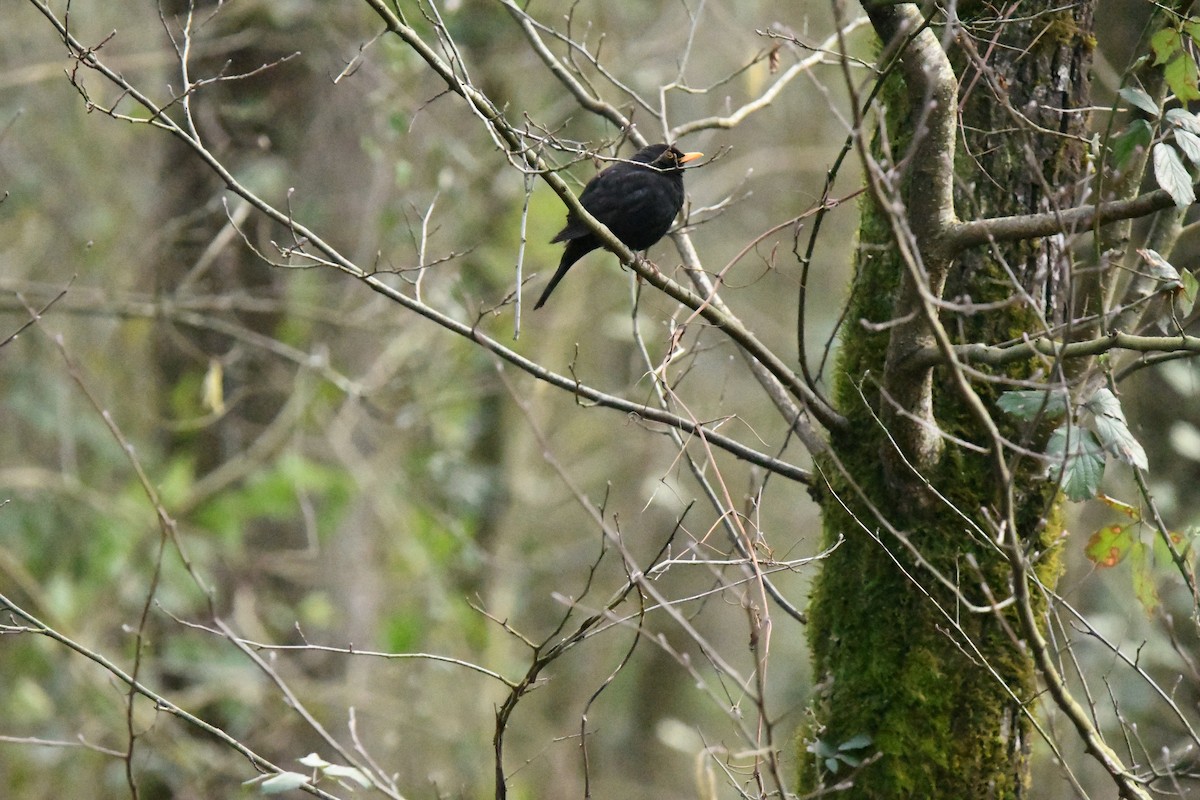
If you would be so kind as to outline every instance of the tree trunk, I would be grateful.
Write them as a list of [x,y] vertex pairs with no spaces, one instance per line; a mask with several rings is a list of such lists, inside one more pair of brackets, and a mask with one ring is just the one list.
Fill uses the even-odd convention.
[[[841,797],[1014,798],[1027,796],[1031,726],[1027,713],[1037,694],[1034,667],[1020,641],[1021,625],[1011,613],[971,610],[1012,596],[1012,570],[995,541],[999,486],[988,455],[960,444],[991,445],[943,367],[933,371],[931,405],[942,445],[935,459],[913,462],[880,423],[896,413],[888,344],[897,326],[867,327],[899,319],[904,267],[885,208],[864,202],[853,296],[845,327],[834,398],[851,432],[834,439],[834,459],[823,465],[830,487],[821,499],[827,539],[846,541],[824,564],[811,600],[809,634],[820,687],[800,773],[802,792],[851,778],[855,786]],[[955,210],[961,219],[1041,212],[1079,202],[1084,149],[1085,115],[1059,110],[1087,107],[1093,9],[1086,3],[1041,13],[1026,3],[1005,7],[1010,16],[996,19],[994,6],[961,20],[961,26],[936,30],[957,75],[960,122],[955,161]],[[1060,321],[1069,296],[1070,256],[1063,237],[972,249],[954,258],[946,273],[944,299],[960,306],[940,311],[940,321],[956,342],[1003,342]],[[1052,584],[1056,574],[1057,505],[1053,487],[1037,477],[1039,463],[1012,457],[1017,529],[1041,579]],[[875,160],[904,165],[922,109],[914,110],[894,76],[880,97],[887,111],[871,147]],[[990,405],[1006,385],[972,381],[1006,437],[1021,443],[1023,435]],[[892,464],[920,474],[922,501],[899,491]],[[1032,362],[1003,368],[1007,378],[1031,378],[1043,365]],[[858,770],[837,752],[859,757],[879,754]],[[912,192],[928,190],[918,181],[902,187],[910,212]],[[981,305],[1021,297],[1005,306]]]

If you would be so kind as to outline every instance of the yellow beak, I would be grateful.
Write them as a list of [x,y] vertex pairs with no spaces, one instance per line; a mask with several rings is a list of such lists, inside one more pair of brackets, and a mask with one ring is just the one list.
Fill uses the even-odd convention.
[[682,164],[690,162],[700,158],[704,155],[702,152],[687,152],[679,159],[679,163]]

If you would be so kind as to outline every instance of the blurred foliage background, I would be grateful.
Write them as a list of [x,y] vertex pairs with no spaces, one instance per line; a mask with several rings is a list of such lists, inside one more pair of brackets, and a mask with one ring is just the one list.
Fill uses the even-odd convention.
[[[698,539],[715,558],[730,548],[699,495],[662,432],[552,390],[332,270],[268,266],[290,234],[247,211],[193,155],[163,134],[91,114],[67,79],[64,49],[32,4],[8,0],[0,55],[0,338],[64,291],[40,322],[0,349],[0,588],[52,626],[128,667],[160,546],[160,531],[129,459],[79,387],[81,382],[110,414],[177,521],[185,551],[215,596],[216,610],[241,636],[260,642],[448,655],[517,677],[530,653],[498,620],[536,641],[551,632],[573,599],[595,609],[625,580],[619,558],[605,557],[584,597],[601,539],[572,485],[619,523],[626,545],[645,563],[683,523],[679,549]],[[335,82],[380,24],[358,3],[249,1],[201,11],[192,76],[255,74],[205,85],[192,100],[207,145],[239,178],[395,285],[409,287],[423,254],[422,298],[544,364],[637,400],[652,396],[633,326],[660,360],[677,308],[647,291],[635,322],[629,312],[633,281],[607,254],[589,256],[514,341],[511,305],[526,186],[473,117],[412,53],[384,37]],[[262,654],[328,730],[347,741],[352,710],[357,737],[409,797],[482,797],[491,794],[491,731],[503,687],[483,675],[442,663],[305,651]],[[727,112],[757,95],[774,76],[760,55],[779,43],[760,33],[775,28],[815,44],[832,31],[826,5],[745,1],[662,3],[531,3],[532,15],[603,45],[604,63],[622,82],[651,97],[672,80],[704,91],[667,93],[670,123]],[[686,179],[696,216],[695,241],[708,270],[717,271],[762,231],[814,207],[848,119],[840,68],[828,64],[795,81],[777,101],[731,130],[701,133],[681,144],[720,157]],[[18,798],[117,796],[128,792],[119,752],[126,746],[126,693],[95,665],[43,637],[0,636],[0,784]],[[588,712],[592,791],[597,796],[695,797],[699,753],[730,741],[738,687],[709,697],[672,654],[647,639]],[[140,679],[283,765],[324,746],[256,665],[209,629],[206,596],[169,552],[150,612]],[[552,666],[546,683],[517,708],[507,758],[515,797],[581,795],[580,714],[632,644],[633,630],[617,624]],[[597,140],[617,134],[577,107],[528,47],[508,13],[488,0],[458,0],[442,11],[475,79],[497,103],[575,140]],[[145,798],[230,796],[255,772],[236,753],[145,705],[137,708],[138,777]],[[733,415],[724,432],[803,464],[807,462],[728,344],[702,332],[687,339],[691,364],[679,385],[700,420]],[[159,99],[179,88],[178,59],[153,4],[71,3],[71,29],[115,68]],[[763,341],[793,359],[799,270],[789,229],[767,237],[726,278],[726,299]],[[787,484],[720,455],[721,477],[758,525],[764,548],[783,560],[813,555],[819,539],[815,510],[801,486]],[[661,586],[716,650],[751,672],[745,615],[707,568],[667,572]],[[809,362],[817,367],[848,287],[857,202],[845,203],[826,220],[809,294]],[[769,699],[785,733],[800,724],[809,688],[801,626],[776,614]],[[562,203],[539,185],[529,201],[525,274],[538,288],[557,262]],[[1089,580],[1079,548],[1071,548],[1081,599],[1126,626],[1145,618],[1117,579]],[[699,647],[664,615],[650,613],[647,626],[712,679]],[[1102,49],[1120,63],[1132,41],[1120,25],[1103,27]],[[804,605],[806,573],[776,575],[789,599]],[[117,100],[113,90],[82,74],[98,103]],[[666,242],[651,255],[668,272],[679,262]],[[1111,2],[1107,14],[1134,19],[1140,4]],[[845,169],[834,196],[856,191],[860,178]],[[865,56],[872,48],[864,28],[849,40]],[[647,137],[662,138],[647,115],[634,115]],[[571,169],[581,185],[595,170],[585,162]],[[184,7],[163,4],[172,29]],[[37,746],[23,736],[82,745]],[[784,67],[804,53],[782,46]]]

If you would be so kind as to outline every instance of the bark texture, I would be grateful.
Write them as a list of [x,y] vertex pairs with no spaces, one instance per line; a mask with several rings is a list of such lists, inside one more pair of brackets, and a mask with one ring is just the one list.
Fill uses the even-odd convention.
[[[859,735],[869,736],[872,744],[854,755],[879,754],[857,772],[844,763],[831,775],[824,758],[802,757],[801,791],[811,791],[853,776],[854,786],[843,798],[1017,798],[1027,796],[1031,727],[1024,710],[1032,709],[1037,691],[1034,669],[1013,633],[1020,626],[993,613],[972,613],[964,602],[981,605],[1010,596],[1010,569],[992,541],[988,522],[1000,494],[987,456],[947,438],[938,461],[920,466],[921,478],[936,490],[932,504],[912,504],[899,497],[883,466],[894,455],[893,442],[880,422],[888,403],[877,387],[896,384],[898,375],[887,375],[890,328],[866,328],[858,321],[885,323],[895,319],[903,266],[885,212],[874,202],[863,202],[855,289],[843,336],[835,399],[852,430],[833,442],[839,465],[823,464],[830,488],[823,498],[825,535],[847,540],[824,565],[811,598],[809,635],[822,692],[814,705],[806,742],[835,748]],[[960,219],[1042,212],[1077,202],[1086,118],[1063,110],[1087,106],[1092,16],[1089,3],[1051,10],[1022,2],[997,19],[994,7],[957,27],[935,28],[958,74],[961,121],[955,164],[955,208]],[[942,310],[940,319],[955,341],[1003,342],[1059,320],[1069,300],[1070,262],[1063,236],[1012,245],[982,247],[960,254],[948,270],[944,299],[962,301],[963,310]],[[1037,465],[1014,458],[1019,528],[1042,579],[1052,583],[1058,569],[1052,547],[1057,525],[1054,491],[1036,476]],[[940,431],[978,445],[988,444],[942,368],[932,376],[934,417]],[[876,135],[875,156],[908,153],[919,112],[909,104],[898,78],[883,94],[886,136]],[[1008,377],[1051,379],[1040,363],[1006,368]],[[975,385],[988,404],[1004,388]],[[1022,436],[996,413],[1004,434],[1020,441]],[[961,597],[934,576],[934,571],[961,590]],[[906,197],[922,188],[912,181],[905,188]],[[1001,307],[977,305],[1017,297]]]

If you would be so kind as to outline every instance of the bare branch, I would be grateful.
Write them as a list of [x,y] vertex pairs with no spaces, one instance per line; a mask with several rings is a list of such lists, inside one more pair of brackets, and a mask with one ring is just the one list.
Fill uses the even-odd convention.
[[951,227],[947,233],[947,245],[954,253],[990,242],[1009,242],[1040,238],[1065,232],[1083,232],[1098,226],[1144,217],[1172,206],[1174,202],[1166,191],[1158,189],[1130,199],[1036,214],[1001,217],[961,222]]
[[785,70],[758,96],[744,104],[728,115],[707,117],[686,122],[672,128],[669,137],[672,141],[702,130],[733,128],[740,124],[751,115],[770,106],[795,78],[810,71],[815,66],[826,63],[827,51],[841,39],[868,23],[867,17],[858,17],[841,27],[839,31],[832,34],[816,48],[817,52],[793,64]]

